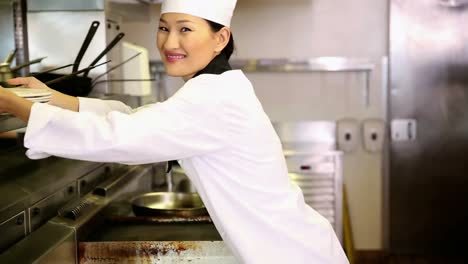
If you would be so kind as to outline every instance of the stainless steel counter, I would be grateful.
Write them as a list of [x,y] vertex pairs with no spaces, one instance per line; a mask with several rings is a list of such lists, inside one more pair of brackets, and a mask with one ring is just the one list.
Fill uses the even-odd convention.
[[[0,156],[0,195],[3,197],[0,200],[0,223],[12,216],[7,212],[17,212],[25,209],[44,198],[55,193],[71,182],[84,175],[103,165],[99,163],[71,160],[52,157],[46,159],[33,161],[28,159],[24,153],[24,148],[6,153]],[[69,186],[68,191],[72,194],[77,192],[77,186]]]
[[79,263],[85,264],[132,263],[167,263],[165,264],[175,263],[179,264],[183,263],[216,264],[220,263],[227,264],[234,264],[239,263],[222,241],[169,241],[163,242],[159,241],[141,242],[136,242],[92,242],[80,243],[79,253],[80,252]]
[[0,133],[1,133],[14,130],[25,127],[26,125],[24,122],[17,118],[13,116],[5,114],[0,114]]
[[[92,176],[96,178],[105,177],[105,167],[111,165],[107,164],[64,159],[53,157],[41,160],[29,160],[25,155],[25,149],[14,145],[4,144],[7,140],[2,140],[0,152],[0,233],[4,234],[0,238],[0,253],[27,236],[55,216],[62,205],[80,196],[80,186],[83,192],[85,189],[80,179]],[[10,141],[15,142],[15,138]]]

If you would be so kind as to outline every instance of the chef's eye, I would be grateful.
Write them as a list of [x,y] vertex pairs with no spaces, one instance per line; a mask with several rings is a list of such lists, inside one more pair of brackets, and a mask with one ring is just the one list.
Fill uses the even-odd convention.
[[188,32],[192,31],[192,30],[186,27],[182,27],[184,28],[181,28],[181,32]]
[[163,31],[168,32],[169,31],[167,27],[160,26],[158,29],[160,30],[158,31]]

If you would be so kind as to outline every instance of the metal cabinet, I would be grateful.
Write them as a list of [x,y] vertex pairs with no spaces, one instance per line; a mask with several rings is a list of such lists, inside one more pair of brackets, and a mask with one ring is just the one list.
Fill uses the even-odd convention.
[[301,188],[306,203],[323,216],[329,220],[335,231],[339,239],[342,240],[342,222],[343,197],[342,161],[342,152],[330,151],[329,152],[313,153],[300,153],[288,152],[291,154],[285,155],[289,173],[290,180]]
[[58,214],[58,210],[64,205],[71,200],[77,197],[77,191],[76,180],[63,188],[54,194],[40,201],[32,206],[28,209],[29,221],[29,232],[32,232],[52,218]]
[[331,121],[303,121],[299,122],[282,122],[274,123],[273,125],[283,145],[283,151],[287,164],[290,180],[301,188],[306,203],[323,216],[328,219],[333,227],[338,238],[343,242],[343,179],[342,152],[336,150],[336,123]]
[[0,243],[0,252],[1,252],[25,237],[27,232],[26,227],[26,218],[24,211],[14,216],[2,223],[0,223],[0,232],[1,236]]

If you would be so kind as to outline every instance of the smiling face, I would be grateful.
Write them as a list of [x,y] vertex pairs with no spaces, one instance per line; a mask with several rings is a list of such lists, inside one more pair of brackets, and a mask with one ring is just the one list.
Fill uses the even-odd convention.
[[166,13],[161,16],[157,38],[157,46],[166,69],[166,73],[170,76],[181,77],[186,81],[191,78],[199,71],[206,67],[212,59],[220,53],[226,45],[229,38],[230,31],[226,27],[217,32],[213,32],[207,21],[201,18],[187,14],[175,13]]

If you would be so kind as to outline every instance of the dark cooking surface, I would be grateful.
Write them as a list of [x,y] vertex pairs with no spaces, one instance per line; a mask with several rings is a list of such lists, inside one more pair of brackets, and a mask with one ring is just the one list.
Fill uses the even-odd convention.
[[133,214],[131,204],[125,201],[120,201],[111,204],[103,210],[101,215],[106,219],[104,224],[99,226],[85,239],[87,242],[104,241],[220,241],[222,240],[219,234],[209,216],[183,218],[179,217],[138,217]]

